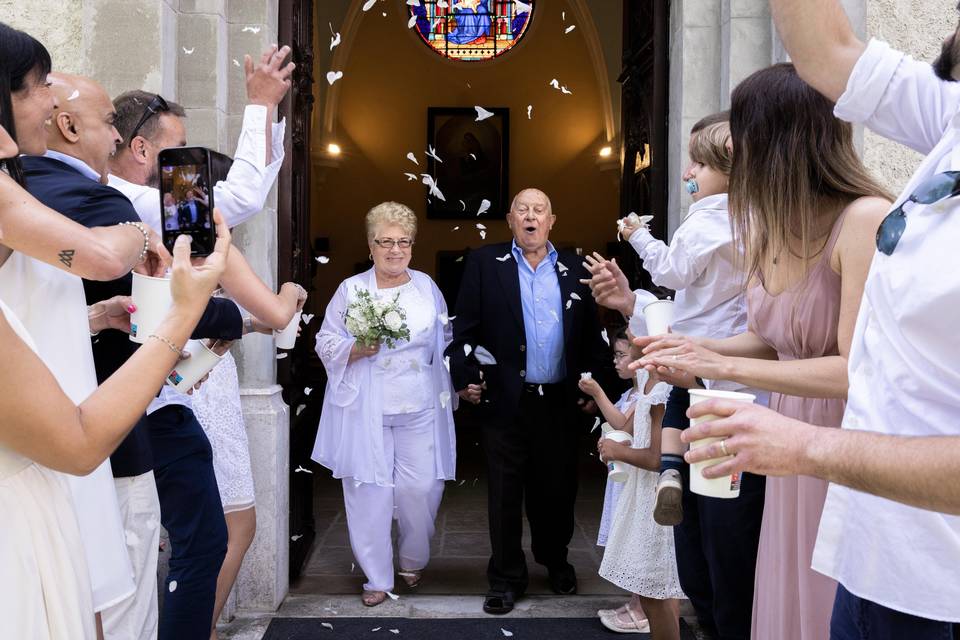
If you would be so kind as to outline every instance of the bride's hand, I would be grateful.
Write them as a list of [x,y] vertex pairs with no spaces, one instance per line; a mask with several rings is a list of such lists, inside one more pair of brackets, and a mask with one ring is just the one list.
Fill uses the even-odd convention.
[[379,343],[367,347],[358,341],[356,341],[351,349],[348,362],[352,362],[359,359],[376,355],[380,349]]

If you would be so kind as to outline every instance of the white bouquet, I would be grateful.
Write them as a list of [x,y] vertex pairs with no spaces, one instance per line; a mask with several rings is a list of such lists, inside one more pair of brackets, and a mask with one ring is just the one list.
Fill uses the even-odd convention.
[[399,305],[397,295],[392,301],[374,297],[368,290],[362,289],[357,291],[356,299],[349,303],[343,318],[347,329],[363,346],[369,347],[380,342],[391,348],[400,340],[410,340],[410,331],[405,322],[406,316],[404,309]]

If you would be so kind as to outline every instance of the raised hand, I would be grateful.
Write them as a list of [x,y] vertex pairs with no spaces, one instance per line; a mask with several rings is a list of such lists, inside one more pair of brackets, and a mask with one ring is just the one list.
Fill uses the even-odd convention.
[[591,273],[592,278],[581,280],[582,284],[588,284],[597,303],[601,306],[617,310],[627,317],[632,315],[636,297],[630,288],[628,279],[614,260],[607,260],[599,254],[595,253],[585,257],[584,267]]
[[291,76],[296,66],[293,62],[283,65],[291,50],[288,45],[278,49],[274,43],[262,55],[259,64],[255,65],[250,55],[245,55],[244,60],[248,101],[252,104],[262,105],[271,108],[279,104],[283,99],[292,84]]

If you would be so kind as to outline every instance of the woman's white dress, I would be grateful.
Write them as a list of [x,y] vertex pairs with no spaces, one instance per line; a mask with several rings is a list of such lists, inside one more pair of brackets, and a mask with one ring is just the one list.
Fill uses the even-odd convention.
[[[63,475],[46,468],[0,445],[0,514],[4,515],[0,533],[0,612],[4,637],[37,640],[91,640],[96,637],[90,579],[70,491]],[[36,350],[26,330],[1,300],[0,310],[14,330],[32,349]]]
[[[597,546],[606,546],[616,509],[616,506],[625,483],[614,481],[608,478],[606,483],[603,507],[598,535]],[[618,410],[625,414],[629,411],[640,395],[637,390],[630,388],[625,391],[615,405]]]
[[194,391],[192,404],[194,413],[211,443],[214,469],[225,514],[253,507],[255,503],[254,488],[248,441],[242,412],[236,363],[231,353],[227,352],[222,360],[211,370],[209,378],[199,389]]
[[[599,571],[600,576],[629,592],[656,599],[685,598],[678,577],[672,527],[659,526],[653,519],[656,489],[659,473],[629,466],[629,476],[620,495],[606,547]],[[649,394],[640,393],[635,403],[634,433],[633,448],[642,449],[650,446],[651,436],[650,407],[666,403],[671,388],[668,384],[661,382],[655,385]],[[641,369],[638,375],[638,387],[644,390],[649,373]]]
[[[77,405],[98,388],[88,323],[86,299],[82,279],[18,252],[13,252],[0,268],[0,297],[31,335],[38,354],[67,396]],[[110,462],[108,458],[89,475],[81,477],[66,475],[79,525],[92,587],[94,611],[102,611],[134,594],[133,570],[126,544],[126,534],[121,516]]]

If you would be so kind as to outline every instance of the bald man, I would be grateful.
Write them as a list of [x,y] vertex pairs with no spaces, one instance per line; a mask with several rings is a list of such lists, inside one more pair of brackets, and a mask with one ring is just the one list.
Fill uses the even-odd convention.
[[[157,638],[165,638],[209,638],[217,577],[226,549],[226,527],[213,468],[209,441],[189,407],[176,398],[151,407],[110,458],[135,585],[134,594],[120,594],[103,613],[105,638]],[[86,77],[51,73],[57,105],[47,131],[46,155],[21,158],[29,192],[45,205],[86,226],[97,227],[124,224],[141,230],[143,241],[152,245],[160,239],[142,223],[132,203],[120,192],[105,184],[109,159],[122,139],[114,126],[115,107],[101,86]],[[235,302],[213,298],[192,337],[233,340],[242,336],[243,320]],[[98,381],[102,382],[125,362],[138,346],[120,331],[108,330],[99,334],[92,345]],[[168,592],[158,626],[156,570],[160,522],[170,534],[172,550],[168,580],[178,586]],[[132,277],[128,274],[108,282],[82,281],[88,304],[131,293]]]
[[[557,251],[548,239],[556,220],[548,195],[537,189],[524,189],[515,196],[506,219],[514,237],[511,243],[492,244],[469,253],[453,320],[454,339],[447,351],[453,383],[462,398],[478,406],[483,420],[482,434],[489,475],[488,513],[492,552],[487,571],[490,589],[483,604],[488,614],[508,614],[527,587],[528,575],[521,543],[523,527],[522,514],[525,501],[534,559],[548,569],[552,590],[566,596],[577,592],[576,574],[566,555],[574,528],[574,504],[577,492],[578,406],[584,399],[576,385],[583,371],[602,379],[610,371],[609,350],[602,339],[597,310],[588,288],[579,281],[587,275],[579,255]],[[491,354],[496,364],[475,355],[480,346]]]

